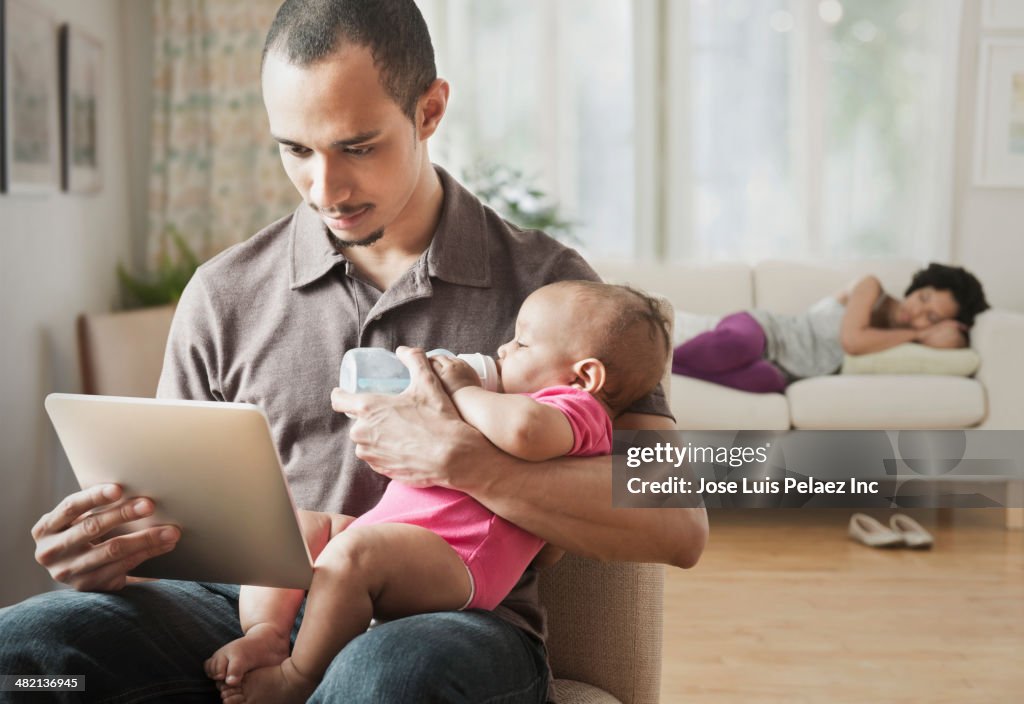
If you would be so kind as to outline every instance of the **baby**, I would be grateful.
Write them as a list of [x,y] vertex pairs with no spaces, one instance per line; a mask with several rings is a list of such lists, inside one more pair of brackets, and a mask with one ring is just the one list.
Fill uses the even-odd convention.
[[[415,488],[392,481],[378,505],[346,526],[345,516],[300,511],[300,522],[316,566],[302,624],[289,657],[290,635],[304,591],[242,586],[239,609],[244,636],[220,648],[205,663],[206,674],[219,683],[223,701],[305,702],[338,652],[368,628],[371,618],[390,619],[427,612],[468,609],[493,609],[507,596],[544,544],[539,538],[498,517],[467,494],[439,487]],[[525,300],[516,319],[515,337],[497,350],[503,393],[485,391],[467,363],[451,357],[431,358],[432,366],[461,416],[503,451],[525,460],[539,461],[566,455],[587,456],[611,453],[612,419],[656,387],[667,364],[670,346],[666,322],[655,300],[630,288],[573,280],[541,287]]]

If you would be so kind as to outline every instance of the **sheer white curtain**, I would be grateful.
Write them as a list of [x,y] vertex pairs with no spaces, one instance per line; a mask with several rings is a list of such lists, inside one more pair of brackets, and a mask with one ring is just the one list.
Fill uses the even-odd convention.
[[632,255],[634,246],[634,71],[630,0],[418,0],[432,33],[440,75],[451,81],[452,91],[447,118],[432,146],[432,158],[459,177],[482,160],[520,170],[530,183],[558,202],[561,216],[575,222],[574,235],[583,249],[594,254]]
[[296,207],[300,198],[282,170],[277,148],[270,135],[260,89],[260,57],[265,36],[280,0],[251,0],[243,4],[232,0],[158,0],[153,7],[154,58],[151,163],[149,182],[149,261],[155,265],[164,253],[176,254],[170,235],[176,232],[202,259],[244,239]]
[[688,112],[673,116],[687,126],[673,151],[689,158],[670,160],[672,196],[668,218],[673,230],[667,246],[672,255],[699,258],[831,257],[898,256],[948,258],[960,0],[694,0],[667,5],[676,37],[685,41],[689,50],[676,53],[669,63],[670,89],[689,92]]
[[454,85],[450,110],[434,149],[434,158],[457,174],[481,158],[520,169],[563,206],[563,214],[579,223],[576,233],[589,255],[618,257],[758,260],[773,257],[845,257],[902,256],[948,259],[960,0],[419,0],[434,38],[440,71]]

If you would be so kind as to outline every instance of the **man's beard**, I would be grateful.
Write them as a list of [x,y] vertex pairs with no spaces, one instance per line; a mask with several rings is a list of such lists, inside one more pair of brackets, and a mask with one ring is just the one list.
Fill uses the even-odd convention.
[[372,232],[364,238],[354,241],[346,241],[338,237],[332,232],[328,230],[332,243],[338,251],[354,247],[366,247],[371,246],[380,240],[384,234],[384,227]]

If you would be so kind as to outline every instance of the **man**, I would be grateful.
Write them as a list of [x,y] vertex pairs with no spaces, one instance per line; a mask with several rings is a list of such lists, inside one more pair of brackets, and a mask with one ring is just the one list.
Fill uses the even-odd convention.
[[[502,454],[459,417],[419,349],[400,352],[414,379],[408,392],[396,397],[352,396],[333,390],[333,412],[327,406],[342,354],[348,347],[413,345],[490,352],[512,336],[515,312],[529,292],[553,280],[596,277],[579,256],[538,232],[524,232],[506,224],[430,161],[426,145],[444,115],[450,88],[436,77],[429,35],[413,0],[288,0],[280,9],[267,38],[262,78],[265,103],[285,170],[304,199],[297,211],[201,266],[180,302],[172,327],[158,396],[257,403],[265,409],[298,507],[356,516],[373,506],[389,479],[464,490],[497,513],[561,548],[598,558],[656,561],[689,567],[703,550],[707,527],[703,510],[613,511],[607,458],[525,463]],[[154,696],[207,702],[216,693],[201,664],[218,647],[240,635],[236,587],[173,582],[127,584],[126,573],[143,560],[174,548],[178,530],[163,526],[99,542],[109,529],[153,510],[150,499],[110,506],[121,495],[119,487],[98,487],[69,496],[33,528],[38,559],[56,579],[79,590],[41,595],[0,613],[0,673],[85,674],[90,697],[131,702]],[[351,643],[335,660],[311,701],[382,702],[423,701],[544,701],[547,685],[542,614],[536,603],[536,572],[532,569],[496,611],[426,614],[380,625]],[[663,398],[654,395],[617,420],[616,428],[671,428]]]

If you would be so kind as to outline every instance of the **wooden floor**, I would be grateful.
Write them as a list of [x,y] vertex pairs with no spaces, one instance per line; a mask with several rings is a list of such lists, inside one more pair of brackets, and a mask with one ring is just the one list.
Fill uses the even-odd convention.
[[846,538],[847,511],[761,510],[712,512],[710,540],[700,564],[691,571],[667,571],[662,699],[663,703],[802,702],[994,702],[1024,702],[1024,531],[1006,531],[1001,511],[959,510],[939,524],[933,511],[911,513],[937,537],[931,551],[872,550]]

